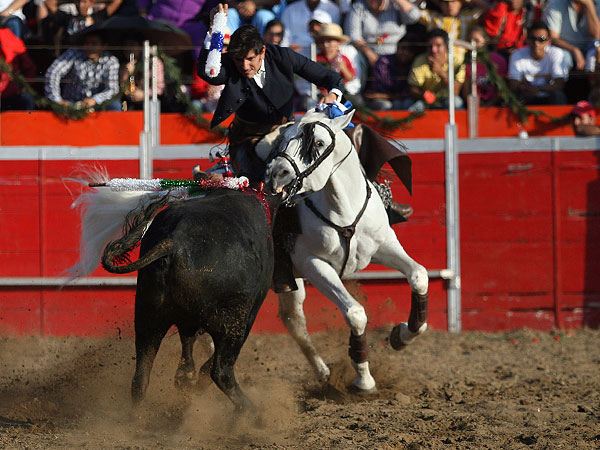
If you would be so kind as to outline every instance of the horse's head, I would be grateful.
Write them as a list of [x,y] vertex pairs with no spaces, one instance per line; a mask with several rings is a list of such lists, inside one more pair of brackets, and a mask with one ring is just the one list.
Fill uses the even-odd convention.
[[343,130],[351,121],[354,111],[332,119],[325,113],[317,111],[311,111],[303,116],[301,120],[286,130],[281,147],[281,152],[268,164],[265,176],[265,182],[276,192],[284,192],[284,201],[291,202],[293,196],[310,191],[316,192],[322,189],[326,184],[337,165],[341,163],[351,148],[351,143]]

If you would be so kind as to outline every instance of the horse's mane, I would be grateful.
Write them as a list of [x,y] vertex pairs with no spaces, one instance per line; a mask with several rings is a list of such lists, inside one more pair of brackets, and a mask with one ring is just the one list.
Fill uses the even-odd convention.
[[314,135],[316,124],[316,122],[309,122],[302,126],[302,136],[303,134],[302,145],[300,151],[300,157],[304,164],[309,165],[313,163],[316,159],[318,155],[314,143],[315,138]]

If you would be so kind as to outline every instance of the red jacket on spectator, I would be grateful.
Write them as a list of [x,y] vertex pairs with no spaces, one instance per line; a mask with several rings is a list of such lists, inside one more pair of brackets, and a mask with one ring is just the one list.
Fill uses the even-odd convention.
[[509,3],[503,1],[497,2],[495,6],[487,12],[483,19],[482,24],[485,30],[492,39],[497,42],[496,47],[499,50],[507,50],[513,48],[523,48],[525,39],[524,25],[526,17],[526,12],[525,8],[521,8],[519,12],[509,9]]
[[[0,56],[10,65],[12,72],[19,73],[27,78],[33,78],[36,73],[35,65],[30,57],[27,53],[23,41],[7,28],[0,28]],[[0,72],[0,95],[7,97],[13,96],[20,93],[21,89],[11,78],[6,72]]]

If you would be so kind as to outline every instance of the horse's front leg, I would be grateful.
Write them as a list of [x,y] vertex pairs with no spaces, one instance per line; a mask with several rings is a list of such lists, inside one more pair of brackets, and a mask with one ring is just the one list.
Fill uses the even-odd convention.
[[299,346],[313,368],[319,381],[324,384],[329,380],[330,370],[318,353],[312,342],[306,326],[306,321],[303,309],[303,305],[306,295],[303,279],[295,279],[298,290],[287,293],[282,293],[278,295],[279,301],[279,317],[291,335]]
[[410,343],[427,329],[428,307],[428,277],[426,269],[411,258],[410,258],[397,239],[392,229],[386,242],[382,244],[372,259],[372,263],[377,263],[398,270],[406,276],[411,288],[411,307],[408,322],[402,322],[393,328],[390,337],[390,343],[395,350],[400,350]]
[[302,261],[302,272],[311,283],[323,294],[337,305],[351,330],[349,352],[352,364],[356,371],[358,376],[352,383],[354,387],[363,392],[372,392],[376,390],[376,383],[369,370],[368,348],[366,334],[367,317],[363,306],[350,295],[334,268],[327,262],[315,256],[311,256]]

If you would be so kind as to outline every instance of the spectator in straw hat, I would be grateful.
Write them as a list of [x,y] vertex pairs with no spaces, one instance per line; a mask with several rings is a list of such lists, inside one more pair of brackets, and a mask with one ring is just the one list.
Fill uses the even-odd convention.
[[346,83],[350,82],[356,78],[356,71],[349,59],[340,52],[340,46],[349,42],[350,38],[343,34],[342,28],[336,24],[323,24],[315,38],[319,51],[317,55],[317,62],[322,64],[340,74]]
[[595,110],[589,102],[585,101],[579,101],[573,108],[571,112],[571,124],[576,136],[595,136],[600,135],[600,126],[595,124],[596,116]]

